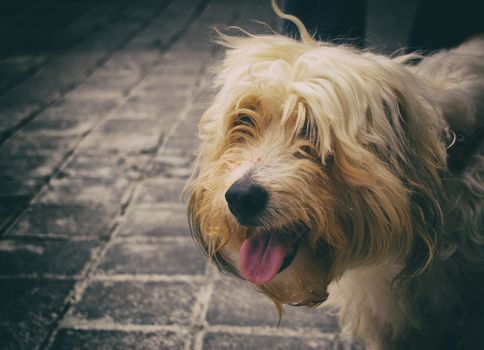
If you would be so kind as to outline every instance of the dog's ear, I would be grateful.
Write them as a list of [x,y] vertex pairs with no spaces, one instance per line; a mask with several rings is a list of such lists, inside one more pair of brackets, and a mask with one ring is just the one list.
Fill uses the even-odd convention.
[[335,143],[334,160],[332,175],[339,198],[338,204],[341,208],[337,210],[340,222],[345,226],[345,231],[352,236],[348,238],[348,254],[353,257],[365,260],[369,263],[382,260],[390,256],[406,255],[410,252],[412,243],[412,222],[409,210],[410,204],[410,192],[401,181],[398,175],[369,151],[362,151],[358,157],[345,151],[342,144],[337,139]]
[[[411,80],[413,86],[394,87],[398,114],[398,120],[402,128],[404,137],[403,149],[407,161],[401,163],[401,181],[410,192],[410,208],[413,232],[412,249],[406,259],[406,265],[398,277],[399,281],[404,282],[407,278],[423,272],[431,265],[435,252],[438,248],[438,232],[442,230],[443,222],[443,213],[440,204],[443,200],[441,179],[446,167],[446,152],[439,131],[444,129],[443,120],[440,116],[440,111],[438,107],[424,89],[420,89],[416,81]],[[388,117],[392,118],[389,114],[390,109],[386,109]]]
[[329,119],[332,153],[334,157],[333,175],[342,207],[339,213],[352,213],[341,220],[347,224],[349,233],[355,235],[349,239],[353,256],[367,256],[368,260],[385,256],[391,256],[402,253],[408,262],[401,276],[413,275],[425,269],[431,263],[437,242],[436,237],[442,221],[442,214],[440,206],[441,180],[441,171],[445,166],[445,151],[438,133],[442,128],[439,112],[425,88],[413,78],[407,68],[387,59],[382,59],[378,66],[352,67],[340,75],[330,87],[334,92],[334,99],[338,99],[338,106],[331,101],[325,101],[325,110],[334,113]]

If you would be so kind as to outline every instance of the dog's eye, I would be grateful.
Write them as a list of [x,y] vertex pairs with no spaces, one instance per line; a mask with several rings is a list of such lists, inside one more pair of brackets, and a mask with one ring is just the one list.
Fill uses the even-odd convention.
[[253,120],[250,116],[246,115],[239,115],[235,120],[235,121],[234,125],[237,126],[243,125],[252,127],[256,125],[255,124]]
[[246,142],[250,138],[254,137],[256,127],[254,120],[250,116],[243,114],[239,114],[235,119],[232,125],[230,132],[232,142]]

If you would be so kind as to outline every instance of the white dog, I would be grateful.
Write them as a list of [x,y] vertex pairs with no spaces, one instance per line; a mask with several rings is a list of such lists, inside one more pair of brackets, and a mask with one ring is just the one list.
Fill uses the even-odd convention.
[[392,58],[344,46],[314,41],[297,18],[284,14],[275,6],[279,16],[295,23],[301,34],[301,41],[277,35],[220,36],[227,52],[218,72],[215,100],[202,117],[200,128],[202,140],[197,169],[190,184],[191,193],[189,212],[193,235],[206,254],[222,269],[246,279],[272,299],[280,311],[283,304],[317,305],[323,302],[336,308],[343,329],[372,349],[484,349],[484,236],[483,232],[484,162],[478,143],[478,129],[484,118],[484,40],[476,38],[455,49],[424,57],[409,55]]

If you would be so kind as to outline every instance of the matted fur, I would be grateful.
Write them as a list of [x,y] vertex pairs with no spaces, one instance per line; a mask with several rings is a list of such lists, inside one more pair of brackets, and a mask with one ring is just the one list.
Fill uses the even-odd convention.
[[[193,235],[203,250],[223,270],[238,275],[238,253],[244,238],[261,232],[278,230],[282,235],[298,235],[300,248],[293,262],[270,282],[256,287],[270,297],[281,311],[281,304],[314,305],[323,303],[334,306],[344,330],[373,349],[474,349],[484,346],[484,246],[482,202],[484,195],[484,159],[479,150],[463,172],[452,174],[446,170],[446,142],[449,125],[470,131],[484,119],[484,40],[476,39],[457,48],[425,58],[416,66],[407,64],[415,55],[392,58],[348,47],[313,41],[298,19],[279,13],[280,16],[294,21],[302,33],[300,41],[277,35],[220,36],[220,42],[228,49],[217,73],[214,101],[201,118],[200,128],[201,144],[196,171],[190,183],[189,219]],[[258,227],[241,226],[230,212],[225,200],[225,192],[236,180],[248,176],[269,191],[270,200]]]

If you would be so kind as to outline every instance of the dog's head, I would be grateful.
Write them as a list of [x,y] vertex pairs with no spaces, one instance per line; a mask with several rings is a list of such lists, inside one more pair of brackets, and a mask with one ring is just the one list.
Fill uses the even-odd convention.
[[279,305],[284,303],[315,305],[325,300],[328,282],[338,278],[345,270],[394,260],[406,264],[401,276],[416,273],[430,262],[434,249],[434,232],[441,216],[437,198],[439,191],[439,170],[445,166],[445,150],[439,134],[443,128],[434,105],[423,87],[400,60],[363,52],[356,49],[315,42],[304,32],[302,42],[276,35],[234,37],[222,36],[227,51],[218,73],[214,101],[202,117],[200,131],[202,140],[197,169],[190,186],[189,218],[194,237],[202,248],[223,270],[236,274],[254,284]]

